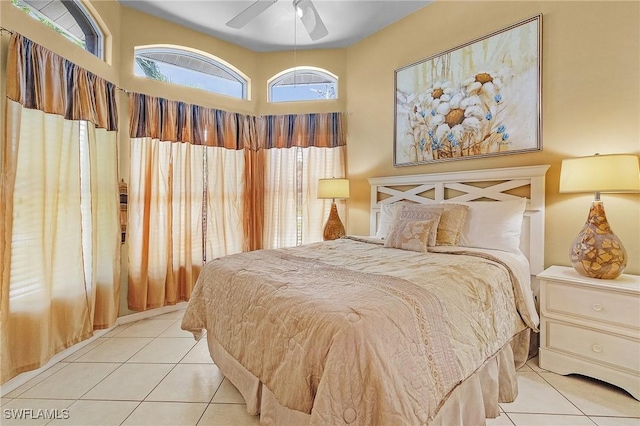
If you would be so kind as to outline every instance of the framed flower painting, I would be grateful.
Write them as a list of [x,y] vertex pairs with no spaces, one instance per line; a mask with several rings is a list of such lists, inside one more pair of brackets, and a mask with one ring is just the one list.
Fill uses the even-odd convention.
[[459,159],[468,159],[541,150],[541,14],[476,40],[401,68],[395,71],[395,93],[394,166],[404,166]]

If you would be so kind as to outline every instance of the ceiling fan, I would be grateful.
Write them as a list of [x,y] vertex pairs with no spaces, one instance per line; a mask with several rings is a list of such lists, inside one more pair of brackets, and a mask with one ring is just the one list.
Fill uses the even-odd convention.
[[[328,35],[328,31],[311,0],[294,0],[293,3],[297,15],[301,20],[305,28],[314,42]],[[252,4],[232,19],[225,24],[232,28],[239,29],[243,27],[279,0],[257,0]]]

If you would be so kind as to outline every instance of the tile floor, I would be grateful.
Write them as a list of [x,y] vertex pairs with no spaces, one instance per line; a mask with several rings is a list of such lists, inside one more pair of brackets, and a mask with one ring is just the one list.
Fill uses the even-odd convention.
[[[247,414],[242,397],[210,359],[205,339],[197,343],[190,334],[179,329],[183,311],[175,311],[115,328],[46,370],[31,380],[3,395],[1,399],[2,411],[0,421],[2,425],[148,425],[220,425],[239,426],[260,424],[258,418]],[[499,418],[488,420],[488,426],[566,425],[640,426],[640,402],[618,388],[581,376],[562,376],[539,369],[535,358],[518,371],[520,393],[515,402],[501,404],[502,413]],[[69,418],[54,420],[8,418],[21,409],[32,409],[35,417],[38,409],[57,410],[60,417],[67,413]]]

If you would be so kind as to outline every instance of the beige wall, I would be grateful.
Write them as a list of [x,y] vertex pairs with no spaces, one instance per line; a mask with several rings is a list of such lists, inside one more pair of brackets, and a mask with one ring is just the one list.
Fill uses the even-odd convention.
[[[0,4],[0,24],[23,35],[126,89],[231,111],[256,115],[340,111],[348,111],[348,174],[352,182],[352,197],[348,202],[348,233],[367,234],[369,198],[368,177],[541,164],[550,164],[547,182],[546,264],[567,264],[568,247],[586,219],[591,196],[557,194],[560,163],[563,158],[601,153],[626,152],[640,154],[640,2],[470,2],[446,1],[433,4],[394,24],[349,48],[290,52],[257,53],[122,6],[115,0],[94,1],[91,5],[100,14],[111,37],[110,64],[99,60],[2,0]],[[392,167],[393,119],[393,73],[395,69],[484,35],[539,13],[543,13],[543,152],[397,168]],[[133,76],[133,47],[147,44],[178,44],[205,51],[233,64],[252,80],[251,101],[242,101],[189,88],[178,87]],[[331,101],[271,104],[266,102],[267,80],[282,70],[304,65],[324,68],[339,76],[339,99]],[[604,199],[611,225],[623,241],[629,253],[628,273],[640,273],[640,195],[605,194]],[[121,176],[127,180],[128,162],[128,99],[122,92],[119,97]],[[0,98],[5,96],[5,61],[8,37],[5,33],[0,44]],[[126,245],[123,250],[121,315],[127,314]],[[4,129],[4,112],[0,118]]]
[[[545,264],[568,265],[568,248],[586,220],[592,194],[558,194],[560,165],[563,158],[610,153],[640,153],[640,3],[607,1],[594,2],[452,1],[441,1],[426,7],[347,49],[348,170],[353,194],[348,203],[348,233],[368,234],[369,195],[367,178],[375,176],[400,175],[543,164],[552,165],[547,174],[546,197],[547,202]],[[542,152],[396,168],[392,166],[394,101],[393,70],[454,47],[540,13],[543,13],[543,71]],[[620,236],[629,254],[628,273],[640,274],[640,195],[602,194],[612,230]]]

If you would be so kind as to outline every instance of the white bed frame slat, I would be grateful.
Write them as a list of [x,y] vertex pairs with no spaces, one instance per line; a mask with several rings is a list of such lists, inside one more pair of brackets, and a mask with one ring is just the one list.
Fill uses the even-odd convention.
[[[424,204],[438,203],[444,200],[453,201],[472,201],[490,199],[498,202],[519,198],[505,192],[518,188],[529,187],[525,217],[521,239],[521,249],[529,260],[532,276],[544,271],[544,243],[545,175],[550,165],[532,166],[440,173],[370,178],[371,194],[370,235],[375,235],[378,225],[381,206],[381,202],[390,203],[406,200]],[[447,189],[462,193],[446,199]],[[381,201],[381,194],[387,197]],[[429,197],[423,194],[430,191]],[[475,186],[480,183],[485,187]]]

